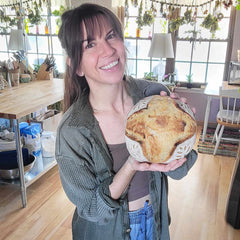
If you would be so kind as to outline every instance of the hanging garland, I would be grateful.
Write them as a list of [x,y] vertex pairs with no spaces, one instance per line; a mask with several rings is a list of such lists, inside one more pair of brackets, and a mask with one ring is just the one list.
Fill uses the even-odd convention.
[[[137,26],[141,29],[143,25],[144,26],[151,25],[153,22],[157,14],[157,9],[155,4],[159,4],[159,12],[161,17],[168,20],[169,26],[170,31],[173,32],[177,31],[181,25],[188,24],[192,25],[193,27],[196,26],[197,12],[199,8],[200,8],[205,16],[201,25],[200,26],[210,31],[213,39],[217,30],[219,30],[219,22],[225,17],[221,11],[222,7],[226,9],[233,5],[233,0],[194,0],[190,1],[180,0],[145,0],[145,10],[144,12],[143,7],[143,0],[131,0],[131,5],[138,8],[138,15],[136,19]],[[196,39],[198,34],[200,34],[201,30],[187,31],[188,34],[192,33],[192,38]],[[186,11],[182,17],[180,15],[180,11],[182,7],[187,7]],[[240,11],[240,0],[237,0],[236,10],[238,7]],[[125,6],[127,12],[129,7],[126,3],[129,0],[125,0]],[[152,7],[148,8],[146,7],[150,2]],[[209,9],[203,9],[210,5]],[[214,6],[212,9],[211,6],[214,2]]]

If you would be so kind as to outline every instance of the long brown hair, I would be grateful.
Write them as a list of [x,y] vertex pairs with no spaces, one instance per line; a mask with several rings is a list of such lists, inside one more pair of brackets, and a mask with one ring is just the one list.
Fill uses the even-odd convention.
[[71,63],[66,64],[66,70],[64,78],[65,83],[64,98],[64,112],[78,99],[82,92],[84,88],[89,88],[85,76],[81,77],[76,73],[82,59],[82,44],[84,36],[83,34],[84,32],[83,27],[85,26],[87,34],[87,39],[91,39],[97,34],[101,35],[101,29],[103,29],[103,24],[107,21],[122,40],[123,42],[123,35],[122,26],[119,20],[113,12],[102,6],[94,4],[83,4],[78,7],[68,11],[64,12],[61,18],[62,22],[59,32],[58,36],[62,46],[65,50],[69,58]]

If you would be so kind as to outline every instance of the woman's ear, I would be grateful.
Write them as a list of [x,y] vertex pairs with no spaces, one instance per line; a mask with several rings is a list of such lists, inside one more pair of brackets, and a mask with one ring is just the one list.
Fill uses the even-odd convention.
[[85,74],[81,71],[81,67],[79,66],[76,72],[76,74],[80,76],[81,77],[85,76],[83,75]]
[[66,62],[69,67],[71,67],[71,61],[70,57],[67,57]]

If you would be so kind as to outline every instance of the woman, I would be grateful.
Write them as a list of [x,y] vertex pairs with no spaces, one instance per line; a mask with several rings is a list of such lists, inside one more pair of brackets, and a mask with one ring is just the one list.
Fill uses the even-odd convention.
[[92,4],[85,4],[66,12],[62,16],[62,24],[59,34],[59,39],[68,56],[65,80],[64,109],[65,113],[58,129],[56,145],[56,157],[63,187],[68,197],[77,206],[73,218],[72,225],[73,239],[102,240],[145,239],[169,239],[169,232],[168,228],[169,222],[167,200],[167,175],[176,179],[184,177],[195,161],[197,156],[194,150],[186,158],[166,164],[156,164],[140,163],[130,156],[126,148],[124,133],[127,114],[136,102],[149,95],[158,94],[162,91],[168,91],[162,84],[155,83],[124,77],[126,58],[122,29],[119,21],[111,11],[103,7]]

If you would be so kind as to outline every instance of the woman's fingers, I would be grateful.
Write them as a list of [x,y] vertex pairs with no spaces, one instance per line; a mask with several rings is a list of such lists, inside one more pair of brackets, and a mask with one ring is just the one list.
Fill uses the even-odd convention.
[[182,165],[186,160],[186,158],[185,158],[178,160],[174,160],[167,164],[157,163],[139,162],[136,160],[132,158],[131,161],[132,168],[137,171],[156,171],[165,172],[172,171],[176,169]]

